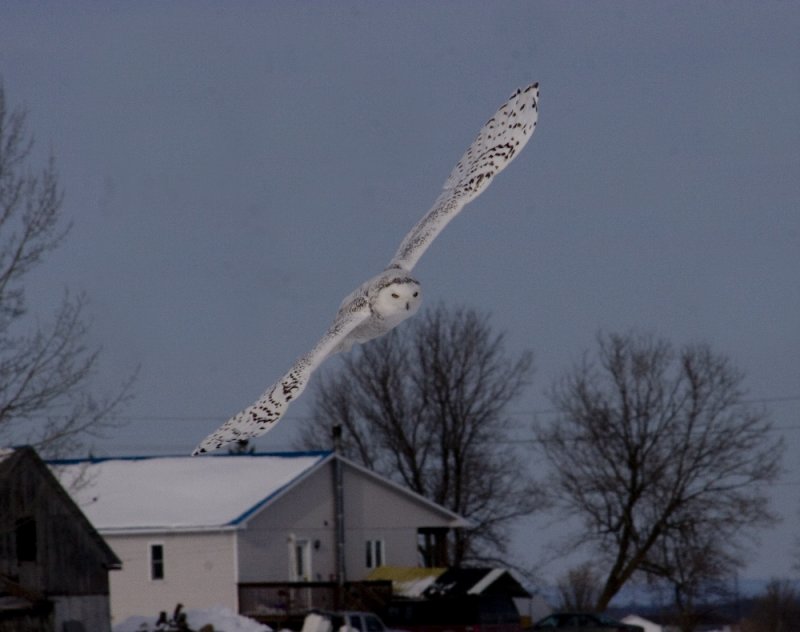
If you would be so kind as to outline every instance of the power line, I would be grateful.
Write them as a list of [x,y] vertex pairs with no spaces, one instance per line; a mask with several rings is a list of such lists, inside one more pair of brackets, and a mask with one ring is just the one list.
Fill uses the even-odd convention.
[[[218,421],[227,419],[230,415],[223,414],[217,415],[204,414],[200,415],[157,415],[153,414],[133,415],[116,414],[107,416],[103,419],[118,421],[170,421],[183,422]],[[762,397],[743,400],[739,403],[746,404],[800,402],[800,395]],[[511,411],[505,414],[511,416],[530,416],[559,414],[559,410],[552,408],[543,408],[541,409],[525,409]],[[307,416],[287,415],[283,419],[291,419],[302,421],[312,419]],[[59,415],[39,415],[31,418],[43,420],[61,416]],[[792,425],[787,428],[794,429],[800,428],[800,425],[796,426]]]

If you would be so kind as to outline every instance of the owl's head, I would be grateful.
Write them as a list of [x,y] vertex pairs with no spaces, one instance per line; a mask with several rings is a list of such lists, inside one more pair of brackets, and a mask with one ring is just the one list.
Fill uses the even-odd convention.
[[421,284],[410,276],[397,276],[389,276],[381,285],[372,303],[373,310],[383,318],[402,320],[415,314],[421,305],[422,297]]

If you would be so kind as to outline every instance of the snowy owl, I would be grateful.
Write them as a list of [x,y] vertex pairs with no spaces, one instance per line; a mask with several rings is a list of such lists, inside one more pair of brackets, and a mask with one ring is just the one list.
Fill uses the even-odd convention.
[[421,284],[411,274],[412,269],[437,235],[461,210],[464,206],[483,192],[497,173],[504,169],[523,148],[535,130],[538,114],[538,82],[515,92],[486,123],[446,180],[442,191],[432,207],[405,237],[396,253],[384,271],[365,282],[343,300],[329,329],[312,350],[298,359],[288,372],[277,382],[268,388],[258,401],[229,419],[218,429],[203,440],[194,451],[194,455],[217,449],[227,444],[260,435],[271,429],[285,413],[288,405],[302,393],[312,373],[331,355],[348,350],[356,343],[362,343],[386,333],[417,312],[422,300]]

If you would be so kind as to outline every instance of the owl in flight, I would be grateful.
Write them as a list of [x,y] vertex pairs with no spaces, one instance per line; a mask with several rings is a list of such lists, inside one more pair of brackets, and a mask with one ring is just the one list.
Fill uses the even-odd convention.
[[312,350],[298,359],[288,372],[276,383],[268,388],[258,401],[229,419],[218,429],[203,440],[194,451],[195,455],[218,449],[227,444],[260,435],[271,429],[284,414],[290,403],[302,393],[312,373],[332,354],[349,350],[356,343],[362,343],[386,333],[417,312],[422,300],[421,284],[411,275],[412,269],[437,235],[467,204],[483,192],[497,173],[504,169],[523,148],[534,132],[538,116],[538,82],[523,89],[518,89],[487,122],[447,179],[441,193],[431,208],[404,238],[392,260],[384,271],[365,282],[344,299],[329,329]]

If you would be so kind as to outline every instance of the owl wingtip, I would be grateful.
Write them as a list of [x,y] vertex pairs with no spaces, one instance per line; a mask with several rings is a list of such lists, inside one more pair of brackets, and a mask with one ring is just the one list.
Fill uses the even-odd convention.
[[539,82],[534,82],[523,88],[517,88],[516,92],[511,96],[512,99],[521,95],[526,95],[532,92],[536,92],[535,93],[534,97],[538,97],[539,86]]

